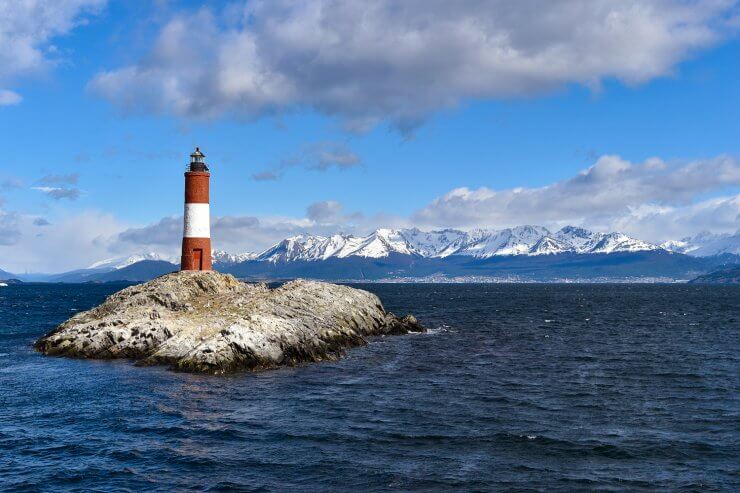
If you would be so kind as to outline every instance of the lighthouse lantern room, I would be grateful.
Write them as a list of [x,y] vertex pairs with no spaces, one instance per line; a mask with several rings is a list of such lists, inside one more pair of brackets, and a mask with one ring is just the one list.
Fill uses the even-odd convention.
[[197,146],[195,150],[190,156],[190,163],[185,174],[185,195],[184,228],[182,247],[181,270],[212,270],[210,231],[209,184],[210,174],[209,169],[205,162],[205,156]]

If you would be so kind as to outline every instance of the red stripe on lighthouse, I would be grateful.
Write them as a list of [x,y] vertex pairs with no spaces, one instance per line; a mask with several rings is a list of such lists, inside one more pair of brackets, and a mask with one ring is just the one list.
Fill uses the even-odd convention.
[[209,184],[210,172],[197,172],[189,171],[185,173],[185,203],[209,203]]

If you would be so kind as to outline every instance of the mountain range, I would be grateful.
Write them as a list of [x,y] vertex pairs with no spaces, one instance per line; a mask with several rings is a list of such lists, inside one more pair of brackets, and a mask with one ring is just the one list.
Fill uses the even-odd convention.
[[[498,230],[477,229],[470,231],[450,229],[427,232],[416,229],[379,229],[366,236],[336,234],[331,236],[297,235],[281,241],[261,253],[234,254],[219,250],[213,252],[214,269],[248,278],[267,279],[305,277],[336,280],[418,279],[425,278],[472,280],[487,278],[533,281],[564,279],[582,280],[639,278],[688,279],[720,267],[740,263],[740,233],[720,235],[708,233],[656,245],[618,232],[602,233],[572,226],[553,231],[541,226],[520,226]],[[44,280],[58,282],[100,282],[116,280],[145,280],[177,269],[177,259],[152,253],[102,260],[84,269],[48,276]]]
[[368,258],[385,258],[392,254],[409,255],[424,258],[445,258],[453,256],[461,256],[482,259],[498,256],[526,255],[531,256],[567,253],[586,254],[647,251],[656,250],[661,247],[618,233],[595,233],[581,228],[566,227],[554,233],[541,226],[522,226],[500,230],[490,230],[478,229],[468,232],[453,229],[425,232],[415,229],[379,229],[366,236],[358,236],[337,234],[329,237],[313,235],[299,235],[284,240],[250,259],[259,261],[278,262],[301,261],[323,261],[333,258],[341,259],[353,257]]
[[724,254],[740,255],[740,232],[730,235],[714,235],[710,233],[703,233],[692,238],[686,238],[657,245],[616,232],[608,233],[593,232],[579,227],[567,226],[555,232],[540,226],[522,226],[500,230],[475,229],[469,232],[451,229],[427,232],[416,229],[379,229],[366,236],[359,236],[338,234],[330,236],[300,235],[287,238],[261,253],[246,253],[234,255],[221,251],[214,252],[214,261],[225,265],[253,261],[283,262],[296,261],[323,261],[333,258],[385,258],[392,254],[410,255],[425,258],[441,258],[460,256],[483,259],[495,256],[577,254],[600,254],[646,252],[660,250],[700,257],[706,257]]

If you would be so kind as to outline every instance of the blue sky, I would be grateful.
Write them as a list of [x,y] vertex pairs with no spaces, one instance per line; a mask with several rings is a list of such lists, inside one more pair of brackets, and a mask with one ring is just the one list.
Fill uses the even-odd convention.
[[[529,222],[554,227],[572,223],[601,230],[616,229],[655,242],[706,231],[733,232],[740,227],[740,46],[736,2],[698,1],[571,2],[574,8],[533,19],[527,3],[463,1],[453,13],[446,2],[379,2],[372,9],[362,2],[313,1],[151,2],[60,0],[53,8],[25,0],[11,0],[0,12],[0,104],[3,163],[0,169],[0,268],[19,271],[50,271],[81,267],[101,258],[143,251],[176,252],[182,211],[182,170],[194,145],[202,147],[211,166],[215,245],[234,251],[260,250],[283,237],[301,232],[366,232],[378,227],[505,227]],[[62,262],[52,257],[61,243],[72,251]]]

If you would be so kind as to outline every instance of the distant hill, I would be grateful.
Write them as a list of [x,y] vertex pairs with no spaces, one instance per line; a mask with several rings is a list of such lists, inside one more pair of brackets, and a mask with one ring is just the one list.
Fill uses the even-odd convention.
[[13,274],[8,272],[1,269],[0,270],[0,280],[2,280],[18,277]]
[[121,268],[112,270],[88,269],[79,270],[53,276],[49,278],[49,282],[81,283],[93,282],[132,281],[132,282],[147,281],[168,273],[178,270],[179,266],[164,260],[142,260]]
[[144,260],[126,267],[95,276],[92,280],[96,282],[123,281],[145,281],[150,280],[165,274],[179,270],[179,266],[167,261],[157,260]]
[[699,276],[691,281],[689,282],[696,284],[740,284],[740,265],[736,265],[734,266],[725,268],[703,275]]

